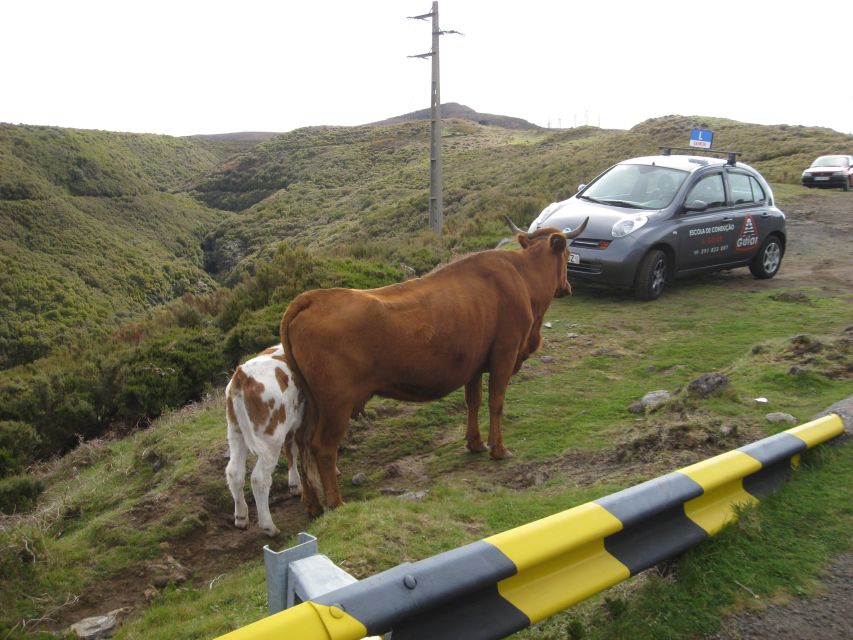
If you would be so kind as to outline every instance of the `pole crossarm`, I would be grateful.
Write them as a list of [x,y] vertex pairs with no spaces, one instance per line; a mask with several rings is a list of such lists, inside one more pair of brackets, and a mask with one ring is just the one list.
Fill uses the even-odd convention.
[[691,547],[720,531],[726,523],[736,520],[741,507],[755,503],[781,487],[799,463],[800,453],[845,432],[841,416],[829,415],[599,499],[431,557],[401,565],[310,600],[221,637],[221,640],[278,640],[283,637],[304,640],[355,640],[392,631],[394,640],[426,640],[431,639],[488,640],[502,638],[542,620]]

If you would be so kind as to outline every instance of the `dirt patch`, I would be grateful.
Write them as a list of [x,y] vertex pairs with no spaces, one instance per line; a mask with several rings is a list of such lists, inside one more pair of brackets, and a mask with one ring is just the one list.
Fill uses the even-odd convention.
[[802,640],[806,638],[813,640],[838,640],[849,637],[853,626],[853,578],[853,554],[848,553],[838,557],[826,567],[819,595],[807,598],[800,598],[781,603],[772,603],[762,610],[742,613],[728,617],[724,622],[722,631],[704,640]]
[[[787,217],[787,244],[781,268],[774,278],[758,283],[745,268],[704,277],[724,280],[727,286],[748,290],[807,287],[817,287],[825,295],[843,295],[853,299],[853,262],[849,258],[849,242],[853,234],[853,197],[848,193],[806,194],[783,209]],[[791,299],[791,302],[808,302],[807,298],[799,300]]]
[[603,450],[569,452],[551,459],[517,464],[498,473],[500,484],[513,489],[523,490],[558,478],[562,487],[584,486],[603,482],[621,484],[635,482],[639,478],[649,478],[659,475],[662,469],[681,468],[761,438],[764,433],[755,425],[703,421],[701,415],[668,423],[660,423],[634,428],[624,434],[621,441],[614,446]]

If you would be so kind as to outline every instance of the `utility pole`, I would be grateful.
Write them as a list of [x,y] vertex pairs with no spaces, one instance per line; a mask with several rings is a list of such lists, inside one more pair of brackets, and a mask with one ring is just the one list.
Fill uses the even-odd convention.
[[438,1],[433,1],[431,13],[408,18],[421,20],[432,19],[432,47],[431,52],[408,57],[417,58],[432,58],[431,97],[431,133],[430,156],[430,181],[429,224],[436,236],[440,236],[443,222],[443,198],[441,154],[441,121],[440,96],[439,36],[447,34],[455,34],[464,35],[455,30],[441,31],[439,27],[439,20]]

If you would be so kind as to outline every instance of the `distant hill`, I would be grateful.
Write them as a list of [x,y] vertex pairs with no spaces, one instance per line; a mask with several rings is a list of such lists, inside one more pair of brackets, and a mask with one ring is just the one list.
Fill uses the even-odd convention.
[[[496,126],[511,129],[538,129],[542,128],[525,120],[513,117],[477,112],[469,107],[455,103],[442,103],[441,108],[441,118],[457,118],[470,120],[482,125]],[[424,109],[372,123],[377,125],[396,124],[419,120],[431,120],[431,108]]]
[[[293,131],[261,143],[247,153],[199,178],[192,185],[190,195],[209,206],[238,212],[239,224],[218,225],[205,244],[210,271],[231,278],[250,263],[270,254],[274,246],[281,242],[347,251],[367,243],[408,241],[426,229],[429,180],[429,122],[413,119],[418,112],[372,125],[353,127],[314,127]],[[475,119],[446,117],[443,122],[445,242],[465,250],[485,247],[501,229],[499,213],[509,213],[519,224],[529,222],[549,201],[570,197],[580,182],[586,182],[612,164],[626,158],[657,153],[659,145],[686,146],[691,128],[710,128],[716,132],[715,147],[742,152],[741,159],[759,168],[771,181],[798,184],[801,171],[815,156],[849,147],[852,137],[824,128],[781,125],[765,126],[707,117],[674,115],[651,119],[628,130],[603,130],[593,127],[563,129],[517,128],[479,124]]]
[[250,132],[185,138],[0,124],[0,353],[0,368],[32,359],[186,293],[239,282],[285,243],[346,256],[371,257],[421,273],[448,255],[491,247],[505,232],[499,216],[506,213],[522,227],[552,200],[562,199],[610,165],[627,157],[656,153],[659,145],[684,146],[693,127],[714,129],[715,147],[743,152],[740,159],[759,168],[771,182],[798,184],[801,171],[818,155],[850,150],[853,137],[823,128],[782,125],[764,126],[700,116],[668,116],[648,120],[627,131],[594,128],[544,129],[518,119],[478,113],[459,105],[444,105],[443,144],[445,229],[439,244],[427,229],[429,178],[429,123],[417,117],[425,111],[356,127],[309,127],[281,134]]
[[213,152],[223,161],[233,156],[246,152],[259,143],[275,137],[282,134],[273,132],[237,132],[233,133],[212,134],[189,136],[188,139]]

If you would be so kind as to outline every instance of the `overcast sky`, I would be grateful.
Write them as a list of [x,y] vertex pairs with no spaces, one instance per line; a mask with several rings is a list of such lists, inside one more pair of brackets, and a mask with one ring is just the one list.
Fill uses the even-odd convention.
[[[406,57],[431,50],[431,24],[406,17],[430,12],[432,0],[230,0],[0,0],[0,122],[181,135],[243,131],[287,131],[309,125],[356,125],[429,107],[430,62]],[[466,105],[478,111],[520,117],[542,126],[565,127],[588,124],[609,128],[628,128],[649,118],[673,114],[723,117],[751,123],[817,125],[853,134],[853,2],[846,0],[825,4],[755,0],[701,2],[657,0],[516,1],[440,0],[440,28],[465,33],[441,37],[441,100]]]

